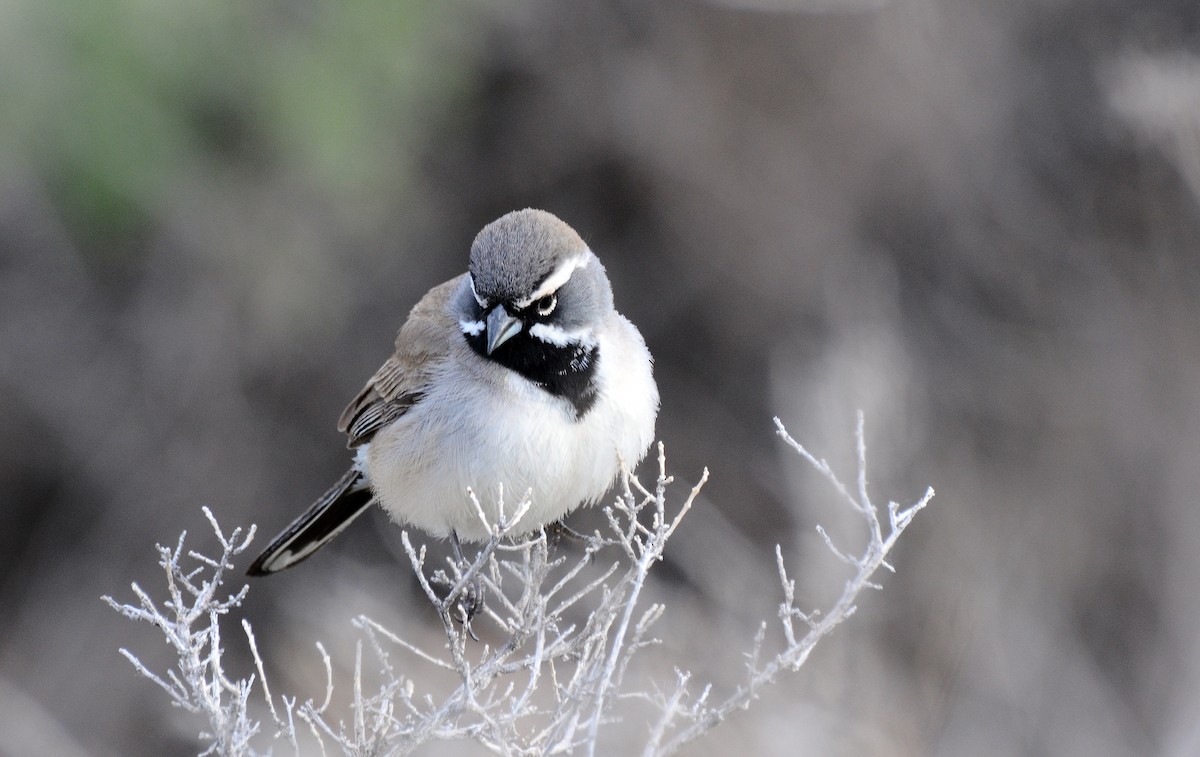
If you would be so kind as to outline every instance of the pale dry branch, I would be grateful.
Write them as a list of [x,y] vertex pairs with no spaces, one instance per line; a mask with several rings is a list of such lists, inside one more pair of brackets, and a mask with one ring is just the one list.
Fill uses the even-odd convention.
[[[204,716],[208,728],[200,732],[200,738],[208,744],[204,754],[249,754],[249,742],[261,725],[248,714],[248,699],[254,676],[234,681],[227,677],[222,667],[223,648],[221,642],[219,619],[241,604],[247,593],[248,586],[221,600],[216,594],[224,584],[225,572],[233,568],[231,560],[247,548],[254,535],[254,526],[244,531],[238,527],[226,537],[208,507],[202,509],[221,547],[220,557],[215,559],[184,549],[187,532],[182,532],[173,549],[158,545],[159,563],[166,576],[168,599],[160,606],[136,583],[131,586],[138,605],[122,604],[106,595],[102,599],[111,607],[129,618],[150,623],[160,630],[177,655],[177,668],[168,670],[165,678],[153,672],[126,648],[120,651],[134,666],[138,673],[150,679],[166,691],[173,705]],[[184,558],[195,560],[200,566],[188,569],[183,564]]]
[[[817,458],[790,436],[779,418],[775,419],[778,435],[821,473],[839,494],[864,519],[870,539],[861,556],[851,556],[838,548],[822,526],[816,528],[832,553],[855,571],[837,601],[823,612],[805,613],[795,607],[795,583],[788,578],[781,547],[776,546],[776,560],[783,596],[779,611],[784,643],[773,659],[760,664],[765,637],[765,627],[760,629],[753,643],[748,670],[748,680],[721,702],[711,707],[696,707],[674,735],[654,754],[670,754],[699,737],[737,710],[747,708],[782,672],[797,669],[806,661],[818,642],[856,612],[858,595],[866,588],[881,588],[870,579],[879,568],[892,569],[885,558],[912,519],[933,497],[933,489],[929,488],[923,497],[906,510],[900,511],[894,503],[889,503],[889,531],[884,535],[875,507],[868,497],[865,435],[863,414],[859,411],[855,430],[857,459],[857,497],[844,486],[825,460]],[[797,636],[793,618],[801,618],[809,628],[803,636]]]
[[[643,719],[644,755],[671,755],[756,699],[782,672],[799,668],[822,638],[855,612],[857,598],[878,568],[892,569],[885,559],[903,530],[932,497],[932,490],[906,510],[889,501],[886,532],[868,495],[862,414],[855,434],[858,465],[853,492],[841,483],[826,462],[810,454],[776,421],[779,435],[829,481],[837,493],[863,518],[870,541],[860,556],[841,551],[822,527],[820,534],[835,556],[853,570],[839,599],[823,611],[802,612],[779,545],[774,552],[781,589],[776,642],[763,620],[748,646],[745,681],[732,692],[717,696],[708,684],[691,693],[694,674],[679,670],[669,691],[627,684],[644,648],[665,643],[651,634],[668,608],[642,599],[652,571],[707,481],[707,469],[677,505],[667,506],[673,478],[667,473],[665,447],[658,445],[656,481],[651,489],[626,472],[613,501],[604,509],[607,526],[591,535],[581,553],[554,549],[544,530],[515,544],[509,536],[530,508],[528,493],[510,512],[501,498],[489,509],[470,491],[467,495],[491,537],[472,554],[432,570],[426,547],[403,532],[402,545],[425,596],[440,619],[445,641],[438,649],[416,645],[364,615],[352,621],[361,636],[355,652],[348,723],[329,713],[335,680],[329,654],[318,644],[327,679],[322,703],[283,696],[278,707],[267,684],[265,666],[248,622],[241,622],[254,663],[254,674],[234,681],[222,671],[219,620],[244,599],[246,587],[222,600],[217,595],[232,559],[248,545],[239,528],[226,538],[207,509],[205,513],[223,549],[215,560],[184,549],[183,535],[172,549],[158,547],[170,598],[161,608],[135,583],[136,605],[108,603],[128,617],[156,624],[179,654],[179,668],[157,675],[124,649],[136,670],[162,688],[176,705],[209,717],[208,752],[226,755],[253,754],[250,737],[265,736],[247,713],[247,699],[257,677],[277,733],[300,755],[296,718],[303,722],[323,755],[330,744],[345,755],[401,755],[432,741],[469,738],[493,753],[508,755],[604,754],[606,729],[616,723],[627,733],[634,717]],[[426,673],[452,674],[458,682],[439,697],[422,691]],[[484,611],[464,624],[463,601],[472,590],[486,593]],[[492,644],[479,644],[471,624],[487,624]],[[179,564],[184,554],[200,566],[186,572]],[[607,549],[615,558],[598,565],[596,558]],[[638,707],[621,709],[622,702],[639,702]]]

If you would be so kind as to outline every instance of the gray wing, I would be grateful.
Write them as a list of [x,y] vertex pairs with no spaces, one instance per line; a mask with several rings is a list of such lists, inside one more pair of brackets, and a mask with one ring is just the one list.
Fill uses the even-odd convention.
[[[447,305],[465,277],[461,276],[432,289],[413,309],[397,337],[395,354],[384,363],[340,416],[338,428],[349,435],[349,447],[356,447],[369,441],[377,431],[405,413],[424,397],[424,388],[438,365],[447,356],[453,339],[461,339],[457,325],[448,313]],[[252,576],[267,575],[292,566],[307,558],[343,530],[374,502],[367,474],[356,464],[329,490],[273,540],[247,571]]]
[[423,397],[425,388],[435,368],[448,354],[452,339],[461,338],[458,325],[448,311],[448,303],[461,286],[465,273],[434,288],[417,303],[397,336],[395,354],[383,364],[346,408],[339,419],[338,428],[349,435],[348,446],[353,448],[370,441],[377,431],[405,413]]

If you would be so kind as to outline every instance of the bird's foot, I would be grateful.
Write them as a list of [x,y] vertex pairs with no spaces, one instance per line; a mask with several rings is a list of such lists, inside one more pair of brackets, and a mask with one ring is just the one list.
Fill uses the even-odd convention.
[[[470,633],[470,622],[483,611],[485,604],[485,593],[481,577],[476,577],[463,589],[456,604],[459,614],[459,619]],[[475,633],[471,632],[472,638],[475,638]]]
[[561,521],[557,521],[544,526],[549,544],[556,547],[562,542],[566,541],[574,544],[586,547],[591,543],[591,538],[588,536],[572,529],[566,525]]
[[[469,623],[483,610],[485,603],[485,594],[482,576],[476,575],[464,586],[455,602],[459,620],[473,640],[479,641]],[[471,564],[464,556],[461,545],[456,533],[452,531],[450,537],[454,558],[461,572],[465,574],[470,569]]]

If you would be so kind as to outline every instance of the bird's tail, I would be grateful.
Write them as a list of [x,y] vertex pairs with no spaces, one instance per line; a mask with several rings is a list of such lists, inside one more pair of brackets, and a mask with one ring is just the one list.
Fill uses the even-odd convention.
[[356,464],[306,511],[277,536],[249,567],[246,575],[255,576],[268,575],[290,567],[304,560],[332,539],[345,528],[373,502],[373,495],[364,474]]

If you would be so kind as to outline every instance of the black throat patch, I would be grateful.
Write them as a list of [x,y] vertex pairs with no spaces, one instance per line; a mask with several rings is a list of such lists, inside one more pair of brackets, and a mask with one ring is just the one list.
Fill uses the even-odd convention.
[[486,332],[463,334],[471,348],[478,354],[516,372],[553,396],[565,399],[573,406],[578,421],[595,405],[597,391],[594,381],[599,355],[598,347],[579,344],[557,345],[545,342],[530,334],[527,326],[523,330],[501,345],[489,356],[486,350]]

